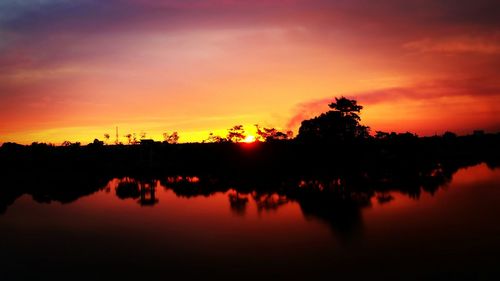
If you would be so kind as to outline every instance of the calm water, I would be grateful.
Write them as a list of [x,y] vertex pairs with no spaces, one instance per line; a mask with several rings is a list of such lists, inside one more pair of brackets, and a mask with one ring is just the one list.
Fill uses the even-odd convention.
[[278,194],[239,193],[234,190],[207,195],[177,195],[167,184],[180,181],[197,182],[198,178],[171,178],[139,184],[130,178],[114,179],[99,191],[67,204],[53,202],[49,204],[37,203],[28,195],[23,195],[14,202],[0,218],[0,280],[35,278],[94,280],[135,279],[145,277],[172,279],[195,277],[227,279],[302,279],[307,276],[316,279],[422,279],[433,277],[452,279],[497,279],[500,275],[500,169],[490,170],[485,164],[461,169],[454,175],[451,182],[433,194],[422,193],[418,199],[396,192],[375,193],[368,197],[368,204],[351,208],[339,208],[332,214],[322,216],[320,212],[310,211],[311,207]]

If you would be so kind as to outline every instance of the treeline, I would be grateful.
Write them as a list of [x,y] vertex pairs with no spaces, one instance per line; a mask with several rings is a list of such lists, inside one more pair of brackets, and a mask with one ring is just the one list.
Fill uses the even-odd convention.
[[57,172],[80,170],[93,170],[111,172],[136,173],[151,171],[160,171],[197,174],[202,173],[214,174],[229,173],[303,173],[318,173],[339,169],[361,168],[380,165],[408,165],[417,164],[428,159],[436,161],[452,161],[456,159],[465,159],[480,160],[493,166],[497,166],[500,153],[500,134],[490,134],[463,136],[431,137],[419,138],[410,134],[390,134],[381,138],[373,138],[362,140],[311,143],[291,140],[245,144],[227,142],[219,143],[189,143],[185,144],[149,143],[129,146],[123,145],[106,146],[99,143],[94,143],[84,146],[51,146],[44,144],[35,144],[27,146],[7,143],[0,147],[0,173],[10,171],[34,171]]
[[[372,134],[370,127],[360,124],[361,119],[359,115],[363,107],[357,104],[356,100],[347,99],[346,97],[335,98],[335,101],[329,104],[330,110],[311,119],[303,120],[295,138],[292,131],[284,131],[271,127],[263,127],[258,124],[255,124],[256,131],[255,136],[248,134],[243,125],[235,125],[227,130],[227,134],[223,136],[211,133],[200,143],[229,143],[252,142],[278,142],[291,141],[299,143],[319,143],[340,144],[345,143],[349,144],[366,142],[375,140],[394,141],[399,142],[404,141],[413,142],[419,137],[415,134],[410,132],[401,133],[377,131]],[[125,134],[126,144],[133,145],[143,144],[160,143],[151,139],[147,139],[147,132],[141,132],[140,134],[132,133]],[[119,140],[117,127],[117,135],[114,142],[110,142],[111,135],[105,132],[103,141],[96,138],[89,146],[99,146],[111,144],[118,145],[125,144]],[[178,144],[181,137],[179,133],[175,131],[163,133],[163,144]],[[432,138],[437,138],[442,137],[443,139],[450,140],[457,138],[456,134],[452,132],[446,132],[441,136],[435,136]],[[82,146],[80,142],[76,142],[64,141],[60,146],[69,147],[78,147]],[[42,143],[34,142],[30,145],[36,147],[45,146],[57,146],[50,143]],[[473,132],[475,136],[485,135],[484,131],[478,130]],[[10,143],[3,144],[9,146],[16,144]]]
[[111,180],[115,178],[122,179],[112,190],[120,200],[133,200],[142,205],[161,204],[155,196],[156,186],[170,190],[181,197],[207,196],[219,192],[228,192],[228,199],[233,212],[243,212],[249,199],[255,200],[261,208],[276,208],[289,201],[298,202],[305,216],[313,216],[329,223],[336,232],[354,231],[360,223],[360,210],[370,205],[373,198],[382,203],[392,200],[390,192],[397,191],[417,199],[422,192],[433,193],[451,181],[453,175],[459,168],[484,163],[493,168],[499,166],[499,135],[484,135],[419,138],[407,135],[390,135],[386,137],[357,143],[304,143],[290,140],[258,143],[250,145],[235,143],[180,144],[154,143],[132,146],[118,145],[108,146],[100,145],[53,147],[41,144],[28,146],[10,144],[0,147],[0,215],[21,195],[30,194],[36,202],[56,202],[68,203],[108,187]]
[[226,137],[210,135],[206,142],[178,144],[179,136],[176,132],[166,133],[164,142],[143,139],[147,136],[142,133],[140,145],[106,145],[97,139],[89,145],[82,146],[78,143],[65,142],[63,146],[57,146],[41,143],[34,143],[28,146],[19,145],[14,143],[4,143],[0,149],[0,167],[5,171],[14,169],[41,170],[51,169],[55,171],[82,169],[97,169],[107,171],[135,172],[156,170],[185,173],[227,173],[231,172],[244,173],[268,172],[277,173],[315,173],[337,169],[345,169],[350,166],[360,167],[374,165],[405,165],[418,162],[424,159],[437,159],[472,158],[496,164],[498,162],[500,134],[486,134],[480,131],[468,136],[461,136],[448,132],[441,136],[421,137],[411,133],[395,133],[377,132],[373,135],[369,134],[369,127],[362,125],[359,114],[363,107],[355,101],[342,97],[329,104],[330,110],[316,117],[302,122],[297,136],[294,139],[291,132],[285,132],[272,128],[264,128],[257,125],[257,142],[248,145],[239,143],[246,138],[244,127],[239,125],[229,129]]

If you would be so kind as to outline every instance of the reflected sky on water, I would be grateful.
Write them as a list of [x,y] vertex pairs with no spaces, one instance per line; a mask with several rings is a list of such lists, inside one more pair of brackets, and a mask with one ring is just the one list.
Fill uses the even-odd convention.
[[400,191],[383,191],[339,193],[327,200],[280,191],[272,192],[233,188],[220,191],[203,189],[203,178],[182,176],[140,180],[131,177],[115,178],[96,192],[69,203],[37,203],[28,195],[22,195],[0,216],[1,280],[12,280],[40,276],[55,279],[133,279],[143,277],[215,277],[221,279],[281,278],[291,280],[305,278],[333,277],[418,279],[432,277],[459,279],[464,278],[486,279],[499,274],[500,230],[498,219],[500,212],[500,169],[491,170],[484,164],[461,169],[453,175],[452,180],[434,192],[422,192],[417,198]]

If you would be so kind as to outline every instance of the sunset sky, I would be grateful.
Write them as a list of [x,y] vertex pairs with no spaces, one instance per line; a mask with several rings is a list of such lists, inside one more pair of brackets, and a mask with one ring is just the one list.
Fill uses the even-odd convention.
[[254,123],[297,131],[301,121],[326,110],[333,97],[342,95],[356,99],[363,106],[362,123],[377,131],[415,132],[420,135],[441,134],[448,129],[463,135],[479,128],[493,133],[500,130],[500,2],[496,0],[378,0],[312,0],[252,1],[220,0],[0,0],[0,142],[30,143],[34,141],[59,143],[65,140],[87,143],[108,133],[114,138],[115,126],[119,127],[121,142],[124,134],[146,132],[148,137],[161,140],[163,132],[179,131],[181,142],[202,141],[211,132],[222,134],[232,125],[243,124],[250,130]]

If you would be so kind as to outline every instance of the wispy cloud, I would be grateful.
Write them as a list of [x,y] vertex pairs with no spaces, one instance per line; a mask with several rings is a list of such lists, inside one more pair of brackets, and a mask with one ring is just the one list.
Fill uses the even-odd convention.
[[490,36],[462,36],[447,38],[427,38],[410,42],[404,44],[403,47],[408,50],[426,53],[431,53],[431,52],[451,54],[470,53],[474,53],[490,55],[500,53],[500,34],[497,33]]
[[[476,100],[477,103],[470,107],[480,108],[485,105],[481,103],[487,102],[491,98],[496,99],[500,98],[500,82],[494,77],[478,77],[480,78],[456,79],[447,79],[428,81],[406,86],[386,88],[369,91],[340,94],[347,97],[358,100],[358,103],[366,107],[379,104],[394,104],[400,101],[421,102],[431,105],[438,99],[462,97],[468,97],[472,100]],[[297,105],[294,111],[295,113],[286,126],[290,129],[298,129],[302,120],[311,118],[319,114],[328,110],[328,104],[334,101],[334,97],[324,97],[326,98],[308,101]],[[475,116],[469,116],[470,120],[474,120]],[[499,118],[496,116],[490,116],[494,120]],[[453,114],[453,112],[448,113]]]

